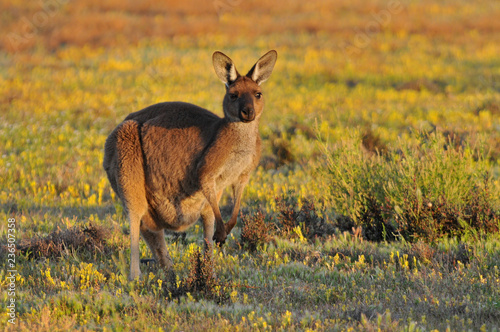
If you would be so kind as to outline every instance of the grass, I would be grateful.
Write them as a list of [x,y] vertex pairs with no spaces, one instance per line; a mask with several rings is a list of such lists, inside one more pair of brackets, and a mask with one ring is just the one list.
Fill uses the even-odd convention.
[[[0,217],[0,257],[7,257],[8,218],[15,218],[17,253],[15,265],[16,325],[8,323],[8,306],[2,306],[0,329],[17,331],[40,330],[216,330],[329,331],[358,330],[417,331],[440,330],[499,330],[500,314],[500,238],[498,233],[500,204],[500,82],[499,4],[491,0],[474,5],[465,1],[402,3],[402,10],[388,8],[388,2],[339,1],[335,5],[322,2],[255,2],[217,1],[194,5],[190,2],[159,4],[84,1],[44,8],[37,2],[22,3],[1,1],[0,86]],[[101,165],[105,138],[126,115],[159,101],[180,100],[197,104],[222,115],[221,104],[224,89],[213,73],[210,54],[219,49],[232,57],[240,71],[245,71],[269,49],[277,49],[279,58],[271,79],[264,84],[266,106],[260,128],[264,154],[244,193],[241,218],[224,246],[203,254],[202,228],[198,224],[181,237],[166,234],[175,274],[166,273],[153,264],[142,264],[143,279],[132,282],[127,281],[129,249],[128,225],[121,204],[112,192]],[[9,289],[9,261],[0,261],[0,285]],[[226,218],[232,201],[224,195],[221,208]],[[141,259],[152,255],[141,240]],[[2,304],[10,300],[9,292],[0,293]],[[388,10],[391,14],[388,22],[379,21]],[[41,22],[44,9],[49,19]]]
[[[278,239],[277,243],[251,253],[238,248],[234,239],[229,242],[223,253],[216,249],[213,256],[213,267],[220,281],[219,286],[205,284],[202,277],[193,275],[193,268],[201,258],[194,244],[180,245],[169,243],[169,248],[174,255],[175,267],[180,289],[184,283],[198,286],[185,287],[181,297],[164,290],[169,281],[164,272],[153,267],[143,268],[145,275],[141,281],[130,283],[126,277],[126,263],[122,253],[126,248],[117,249],[112,255],[95,254],[90,263],[84,262],[80,255],[69,254],[62,260],[33,260],[20,256],[18,264],[21,272],[16,284],[21,288],[18,311],[22,316],[17,327],[26,328],[62,327],[94,329],[100,326],[118,330],[125,323],[136,329],[174,328],[181,330],[205,326],[212,329],[267,329],[300,330],[308,328],[318,330],[340,330],[349,326],[362,329],[367,327],[398,330],[407,327],[461,330],[468,329],[477,330],[482,326],[492,329],[498,321],[499,242],[488,238],[485,245],[469,246],[452,239],[435,246],[422,243],[411,244],[395,243],[376,244],[354,237],[347,232],[323,242],[311,243]],[[213,294],[205,291],[205,287],[224,295],[224,301],[216,300]],[[28,293],[35,297],[25,298]],[[193,278],[203,282],[194,283]]]

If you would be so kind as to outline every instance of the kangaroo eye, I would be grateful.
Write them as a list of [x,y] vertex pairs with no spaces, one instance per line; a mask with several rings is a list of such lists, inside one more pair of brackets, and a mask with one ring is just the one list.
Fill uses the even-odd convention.
[[233,99],[233,101],[237,99],[238,97],[238,95],[236,94],[230,94],[229,96],[232,101]]
[[255,96],[258,100],[259,99],[262,97],[262,93],[259,92],[255,94]]

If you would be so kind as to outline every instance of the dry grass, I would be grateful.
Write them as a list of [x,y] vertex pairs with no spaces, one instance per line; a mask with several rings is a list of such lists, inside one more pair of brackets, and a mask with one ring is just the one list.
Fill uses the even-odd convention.
[[209,34],[222,35],[231,40],[242,37],[249,38],[273,33],[293,35],[299,33],[328,34],[344,40],[352,40],[358,36],[358,41],[348,45],[357,47],[363,43],[362,39],[380,32],[423,34],[460,42],[462,35],[472,32],[498,39],[496,32],[500,30],[500,23],[497,18],[500,10],[498,3],[488,0],[481,6],[471,6],[465,1],[451,1],[436,5],[427,2],[407,4],[403,1],[389,2],[378,0],[367,4],[361,0],[328,2],[320,1],[240,1],[216,0],[199,2],[194,0],[180,1],[169,0],[160,3],[152,1],[131,2],[90,0],[69,2],[48,1],[44,2],[16,2],[1,0],[0,7],[3,14],[0,26],[0,30],[8,32],[2,35],[0,47],[9,52],[29,50],[39,45],[51,50],[68,45],[82,46],[86,45],[111,47],[133,45],[145,40],[171,38],[182,36],[197,37]]

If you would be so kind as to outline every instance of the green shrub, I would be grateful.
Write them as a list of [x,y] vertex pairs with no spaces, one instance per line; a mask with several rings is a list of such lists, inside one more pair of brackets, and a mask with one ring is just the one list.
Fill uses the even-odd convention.
[[391,233],[396,233],[411,241],[419,239],[430,241],[443,236],[461,236],[471,233],[498,232],[500,217],[497,200],[499,188],[495,187],[491,175],[491,167],[488,162],[484,147],[478,139],[477,146],[457,146],[438,133],[427,135],[414,135],[406,140],[399,139],[383,155],[367,153],[362,146],[361,139],[352,137],[342,142],[333,149],[325,149],[327,156],[326,178],[330,189],[329,196],[336,212],[352,218],[358,226],[362,226],[365,237],[375,240],[388,239]]

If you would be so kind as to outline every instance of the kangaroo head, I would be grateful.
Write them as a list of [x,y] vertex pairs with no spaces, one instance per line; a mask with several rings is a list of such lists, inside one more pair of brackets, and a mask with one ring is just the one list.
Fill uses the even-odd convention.
[[263,94],[260,85],[270,77],[277,58],[277,51],[271,50],[259,59],[245,76],[240,75],[231,59],[221,52],[215,52],[213,55],[213,63],[216,73],[219,78],[226,85],[226,93],[223,103],[224,116],[232,122],[236,122],[240,121],[246,123],[254,120],[260,118],[264,105]]

